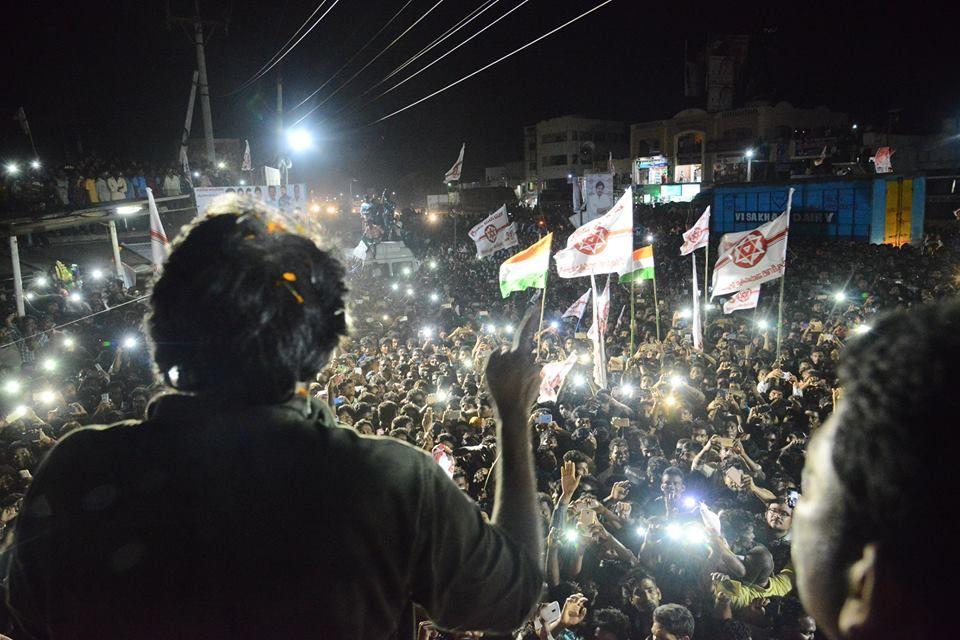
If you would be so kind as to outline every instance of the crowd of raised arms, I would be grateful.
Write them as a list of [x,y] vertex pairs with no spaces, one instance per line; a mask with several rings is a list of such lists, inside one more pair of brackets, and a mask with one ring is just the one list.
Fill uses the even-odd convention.
[[[759,309],[725,314],[713,303],[705,316],[704,349],[695,350],[691,338],[690,258],[680,258],[681,234],[700,212],[653,209],[636,211],[637,247],[653,235],[659,323],[650,281],[637,282],[633,337],[629,286],[613,282],[606,342],[607,389],[594,384],[589,309],[581,320],[559,316],[589,288],[589,279],[548,279],[538,361],[557,362],[578,354],[555,402],[540,403],[528,416],[545,544],[543,606],[510,637],[613,640],[659,638],[813,640],[817,626],[800,604],[790,552],[792,511],[799,497],[808,438],[824,423],[843,391],[838,382],[838,362],[847,342],[868,331],[877,313],[945,298],[957,293],[957,237],[951,234],[932,246],[891,246],[790,235],[780,350],[777,358],[778,280],[762,287]],[[540,305],[539,288],[500,298],[497,267],[515,248],[478,261],[461,227],[457,246],[448,223],[411,243],[418,263],[389,276],[380,265],[347,263],[349,335],[308,391],[330,405],[340,423],[361,434],[391,437],[428,452],[488,517],[492,508],[498,449],[494,411],[482,374],[488,353],[510,342],[526,309]],[[147,299],[116,281],[85,280],[82,271],[70,279],[51,269],[48,288],[35,290],[24,317],[18,317],[9,291],[3,301],[5,322],[0,331],[0,529],[6,539],[15,525],[21,501],[45,453],[69,432],[84,426],[142,417],[150,399],[165,388],[154,372],[142,327]],[[519,249],[532,243],[546,228],[529,223],[521,226]],[[449,637],[424,622],[420,637]],[[554,246],[561,246],[568,230],[557,229]]]

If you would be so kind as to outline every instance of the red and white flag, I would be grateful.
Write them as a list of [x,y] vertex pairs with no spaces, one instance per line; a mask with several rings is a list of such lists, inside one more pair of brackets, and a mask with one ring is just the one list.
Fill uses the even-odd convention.
[[147,187],[146,190],[148,201],[150,220],[150,228],[151,248],[153,267],[155,272],[162,270],[162,266],[169,254],[169,243],[163,227],[151,188]]
[[758,286],[741,290],[728,299],[723,305],[723,310],[725,314],[729,314],[736,310],[747,309],[752,309],[757,307],[760,293],[760,287]]
[[714,267],[711,296],[730,294],[783,276],[785,267],[787,242],[793,189],[789,190],[786,211],[775,219],[753,230],[738,233],[739,238],[735,243],[730,241],[726,235],[721,239],[721,246],[729,246],[728,250],[722,252]]
[[579,298],[562,314],[561,318],[576,317],[578,321],[582,319],[586,308],[593,290],[589,289]]
[[699,248],[707,246],[709,241],[710,207],[708,206],[704,212],[692,227],[682,234],[684,241],[680,251],[681,255],[687,255]]
[[700,306],[700,294],[695,256],[691,256],[692,270],[692,338],[694,348],[701,351],[703,350],[703,337],[702,322]]
[[249,142],[248,140],[245,140],[245,148],[242,161],[241,167],[241,171],[252,171],[253,169],[251,152]]
[[560,278],[571,278],[592,275],[615,273],[623,274],[632,270],[633,235],[633,199],[632,188],[628,187],[624,194],[606,214],[581,226],[569,236],[566,248],[560,251],[554,257]]
[[572,354],[563,361],[544,364],[540,373],[540,388],[539,392],[538,403],[556,402],[558,395],[559,389],[572,368],[576,364],[577,358],[577,354]]
[[444,182],[450,182],[459,181],[461,177],[462,167],[465,149],[465,142],[462,146],[457,160],[445,175]]
[[518,245],[516,224],[509,220],[505,205],[504,205],[470,230],[468,235],[475,242],[477,250],[477,258],[483,258],[494,253],[499,250],[512,247]]

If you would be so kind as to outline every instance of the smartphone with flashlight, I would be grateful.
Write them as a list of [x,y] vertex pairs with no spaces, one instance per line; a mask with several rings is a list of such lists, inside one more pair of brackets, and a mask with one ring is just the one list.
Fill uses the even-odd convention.
[[585,529],[597,524],[598,520],[595,510],[588,508],[584,508],[579,511],[578,520],[578,526]]
[[539,608],[537,614],[533,621],[535,630],[539,636],[543,623],[548,627],[559,621],[561,617],[561,607],[558,601],[542,604]]
[[787,505],[793,510],[796,506],[800,496],[799,492],[795,490],[788,492],[787,499]]
[[611,419],[611,423],[614,428],[622,428],[627,427],[631,424],[629,418],[623,417],[614,417]]
[[725,472],[725,476],[728,481],[734,486],[738,487],[742,484],[744,475],[742,471],[736,467],[732,467]]
[[536,421],[537,424],[550,424],[553,420],[552,414],[548,413],[542,413],[537,416]]

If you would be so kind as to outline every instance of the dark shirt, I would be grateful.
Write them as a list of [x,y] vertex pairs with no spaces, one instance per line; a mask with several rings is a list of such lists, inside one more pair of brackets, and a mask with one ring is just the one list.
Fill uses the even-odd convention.
[[384,638],[396,633],[398,621],[416,601],[443,627],[505,632],[519,626],[535,602],[543,580],[537,565],[501,529],[483,522],[480,512],[426,453],[394,440],[363,436],[336,425],[327,407],[301,399],[275,406],[245,406],[177,394],[159,397],[150,407],[148,420],[73,431],[56,446],[35,475],[17,525],[9,579],[9,605],[29,634],[41,638]]

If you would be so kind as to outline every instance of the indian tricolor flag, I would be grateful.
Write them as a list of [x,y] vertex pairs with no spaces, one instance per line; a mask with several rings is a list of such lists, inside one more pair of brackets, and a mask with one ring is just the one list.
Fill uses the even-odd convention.
[[654,279],[654,265],[653,246],[649,245],[635,250],[632,254],[632,270],[620,276],[619,283],[626,283],[638,280]]
[[507,298],[512,292],[521,291],[530,288],[545,288],[547,272],[549,268],[549,264],[552,239],[552,231],[534,244],[511,257],[501,264],[499,273],[500,287],[502,297]]

